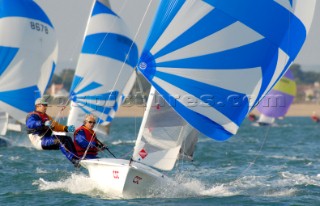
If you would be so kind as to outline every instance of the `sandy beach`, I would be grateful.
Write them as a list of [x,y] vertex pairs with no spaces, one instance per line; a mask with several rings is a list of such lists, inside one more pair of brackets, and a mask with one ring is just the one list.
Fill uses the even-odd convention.
[[[293,104],[290,108],[287,114],[287,116],[310,116],[313,112],[314,111],[318,114],[320,115],[320,105],[318,104],[312,103],[314,104],[309,103],[311,104]],[[137,105],[133,106],[122,106],[117,113],[116,117],[142,117],[145,110],[145,107],[141,105]],[[69,111],[69,107],[66,107],[63,111],[61,106],[50,106],[48,109],[48,114],[55,117],[56,116],[60,113],[60,117],[65,117],[68,115]],[[254,114],[259,114],[259,113],[255,108],[253,111]]]

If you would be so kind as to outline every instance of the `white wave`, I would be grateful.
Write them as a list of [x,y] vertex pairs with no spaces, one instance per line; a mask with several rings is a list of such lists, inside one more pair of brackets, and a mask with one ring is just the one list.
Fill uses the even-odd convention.
[[113,145],[128,144],[134,144],[136,140],[117,140],[110,143]]
[[14,160],[19,160],[20,158],[20,156],[11,156],[10,155],[9,160],[16,161]]
[[281,197],[294,196],[297,192],[299,190],[292,188],[288,189],[275,190],[270,192],[270,191],[263,195],[263,196],[268,197]]
[[292,160],[296,160],[303,161],[307,159],[303,158],[299,158],[295,156],[290,157],[288,156],[276,155],[270,155],[272,156],[267,156],[268,158],[281,159]]
[[48,173],[48,171],[40,168],[36,168],[36,173],[39,174],[43,174]]
[[60,190],[68,192],[74,194],[82,194],[94,197],[98,197],[104,199],[113,199],[115,198],[109,195],[111,194],[107,194],[100,190],[99,189],[99,185],[91,179],[87,175],[83,174],[73,174],[72,175],[66,178],[61,178],[60,180],[56,181],[48,181],[41,178],[38,180],[33,182],[33,185],[37,185],[39,186],[39,190],[45,191],[50,190]]
[[304,186],[309,185],[320,186],[320,176],[316,175],[317,176],[312,176],[301,174],[295,174],[288,172],[281,172],[280,175],[283,178],[281,182],[282,184],[282,186],[287,186],[304,185]]

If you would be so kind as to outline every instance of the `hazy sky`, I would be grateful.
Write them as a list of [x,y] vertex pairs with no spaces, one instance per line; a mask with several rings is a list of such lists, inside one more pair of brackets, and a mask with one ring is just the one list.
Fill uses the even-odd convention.
[[[59,49],[57,69],[58,74],[63,68],[75,68],[83,37],[91,5],[93,4],[93,0],[34,0],[45,10],[55,27],[59,41]],[[152,14],[155,10],[159,0],[109,0],[112,9],[125,20],[132,33],[132,37],[136,36],[136,41],[140,50],[141,50],[148,32],[148,28],[152,20]],[[318,2],[316,6],[316,10],[314,18],[308,38],[296,60],[296,63],[301,64],[304,70],[308,70],[316,68],[320,63],[320,2]],[[146,14],[146,12],[150,1],[152,2]],[[140,30],[138,31],[139,24],[142,24]]]

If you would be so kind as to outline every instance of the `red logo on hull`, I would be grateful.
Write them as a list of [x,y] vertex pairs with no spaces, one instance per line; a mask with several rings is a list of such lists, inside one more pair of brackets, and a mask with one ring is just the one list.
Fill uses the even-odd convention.
[[142,149],[139,153],[139,155],[140,155],[143,160],[148,154],[146,150]]

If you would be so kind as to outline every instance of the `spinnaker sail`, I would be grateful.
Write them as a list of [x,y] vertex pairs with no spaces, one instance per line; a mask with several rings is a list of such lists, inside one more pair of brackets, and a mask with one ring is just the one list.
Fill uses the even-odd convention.
[[125,24],[120,17],[107,7],[101,3],[97,1],[94,6],[91,17],[89,21],[85,38],[81,53],[78,62],[70,93],[71,105],[71,109],[68,120],[68,124],[81,125],[85,114],[91,113],[98,117],[98,123],[101,125],[106,125],[110,123],[119,107],[129,93],[135,81],[135,75],[134,68],[137,62],[138,56],[138,52],[136,44],[131,40],[129,32]]
[[[291,71],[292,70],[288,70],[282,78],[277,83],[274,87],[261,101],[257,106],[257,110],[261,113],[263,117],[265,116],[270,118],[273,119],[277,118],[284,117],[288,111],[296,95],[297,87],[296,89],[296,84],[294,80],[294,77]],[[259,119],[258,122],[264,122],[264,119]]]
[[286,71],[298,54],[306,38],[313,16],[315,0],[294,0],[290,1],[278,0],[274,1],[266,0],[257,1],[253,0],[240,1],[236,0],[169,0],[160,2],[159,8],[138,65],[140,71],[171,106],[180,115],[191,125],[205,135],[214,139],[222,141],[227,139],[236,133],[241,123],[247,115],[276,83]]
[[8,114],[21,123],[25,125],[25,118],[28,112],[33,111],[35,99],[44,93],[53,75],[57,58],[57,51],[58,45],[55,33],[54,27],[45,13],[34,1],[28,0],[0,0],[0,27],[2,32],[0,34],[0,106],[2,110],[8,112]]

